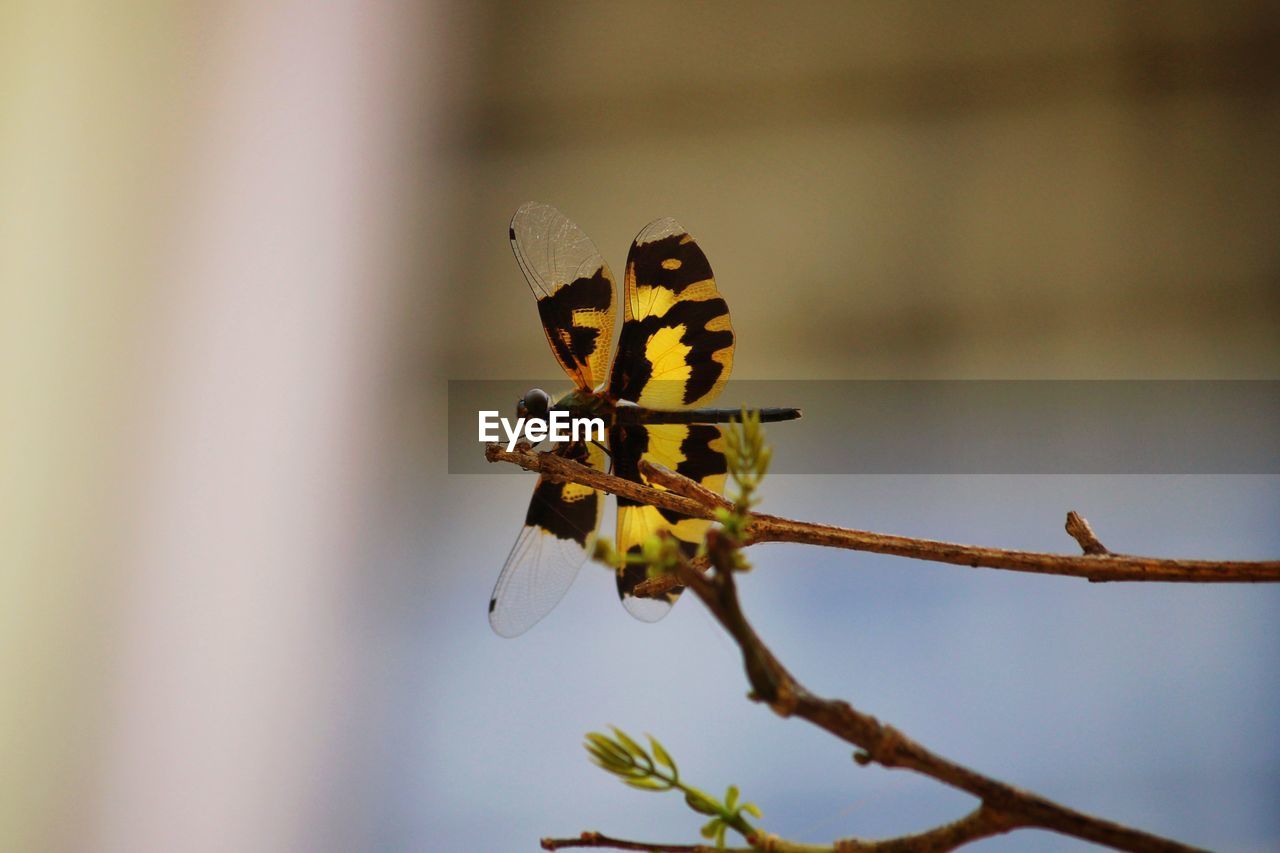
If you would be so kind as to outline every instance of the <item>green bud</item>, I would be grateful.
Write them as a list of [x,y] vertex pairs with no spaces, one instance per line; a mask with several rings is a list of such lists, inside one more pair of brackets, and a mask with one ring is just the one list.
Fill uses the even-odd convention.
[[729,811],[733,811],[738,799],[739,794],[739,790],[735,785],[731,785],[727,788],[724,800],[725,809]]
[[611,726],[617,740],[632,756],[646,763],[651,763],[647,754],[641,746],[618,728]]
[[686,790],[686,795],[685,799],[688,806],[695,811],[703,814],[712,815],[719,815],[722,811],[715,802],[703,792],[691,788]]
[[659,763],[669,768],[672,772],[673,777],[678,778],[678,772],[675,763],[663,746],[651,735],[646,735],[651,747],[654,756]]
[[587,735],[589,743],[585,747],[608,769],[612,769],[616,772],[630,772],[635,765],[633,757],[622,747],[605,736],[598,733],[591,733]]

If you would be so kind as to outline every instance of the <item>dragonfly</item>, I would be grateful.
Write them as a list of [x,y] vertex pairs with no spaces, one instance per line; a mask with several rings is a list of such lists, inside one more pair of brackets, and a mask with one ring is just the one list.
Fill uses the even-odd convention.
[[[641,474],[640,460],[656,462],[715,491],[723,492],[727,472],[721,424],[740,417],[741,410],[702,408],[717,397],[729,378],[736,344],[728,307],[718,290],[710,265],[694,238],[673,218],[658,219],[641,230],[629,249],[623,282],[623,315],[615,359],[609,360],[616,320],[615,281],[606,261],[586,234],[554,206],[530,201],[514,212],[509,233],[516,260],[536,298],[539,316],[553,355],[575,387],[554,399],[542,389],[530,389],[517,404],[518,417],[546,418],[553,409],[568,411],[573,417],[599,417],[607,424],[607,446],[587,441],[558,442],[552,453],[660,490]],[[603,510],[603,494],[594,488],[539,477],[521,530],[501,572],[489,601],[489,622],[496,633],[510,638],[526,632],[561,601],[593,548]],[[688,557],[694,554],[711,522],[617,497],[617,552],[636,555],[648,536],[667,530]],[[637,596],[636,587],[648,577],[645,565],[630,560],[617,571],[617,591],[626,610],[641,621],[656,622],[668,613],[683,589],[677,586],[658,596]],[[761,421],[784,421],[802,416],[797,408],[760,408]]]

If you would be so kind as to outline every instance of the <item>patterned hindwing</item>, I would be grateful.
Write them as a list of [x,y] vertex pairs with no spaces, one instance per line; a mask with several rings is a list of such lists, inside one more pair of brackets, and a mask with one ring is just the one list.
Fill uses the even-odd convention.
[[[639,473],[638,461],[643,458],[674,470],[717,492],[723,492],[726,470],[721,428],[713,425],[617,425],[611,431],[610,440],[613,457],[613,474],[639,482],[645,482]],[[702,542],[710,522],[618,497],[617,546],[620,553],[638,553],[646,536],[667,529],[681,544],[681,550],[691,557]],[[629,565],[619,572],[617,579],[619,595],[626,609],[639,620],[653,622],[665,616],[683,589],[678,587],[668,592],[664,598],[635,597],[633,592],[638,583],[646,579],[646,568]]]
[[[489,621],[494,631],[505,637],[514,637],[529,629],[554,608],[568,590],[593,546],[603,507],[603,495],[594,489],[576,484],[554,482],[540,476],[535,488],[524,525],[496,583],[489,605]],[[605,455],[597,446],[580,444],[561,444],[555,452],[605,471]]]
[[591,391],[605,379],[614,327],[614,280],[606,263],[590,239],[572,222],[553,206],[529,201],[516,211],[510,224],[510,238],[517,261],[537,299],[539,314],[553,353],[562,367],[580,389]]
[[719,295],[709,263],[692,237],[675,220],[668,218],[653,222],[638,234],[629,252],[624,280],[624,323],[610,381],[609,394],[616,399],[631,401],[650,408],[679,409],[703,405],[716,397],[730,375],[735,342],[727,305]]

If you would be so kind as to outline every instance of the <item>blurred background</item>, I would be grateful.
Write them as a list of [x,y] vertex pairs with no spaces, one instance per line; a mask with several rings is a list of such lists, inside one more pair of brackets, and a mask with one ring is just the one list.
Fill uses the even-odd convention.
[[[507,218],[523,200],[548,200],[580,223],[619,272],[630,240],[647,221],[671,214],[696,234],[734,311],[737,379],[1280,378],[1280,17],[1271,3],[460,3],[17,3],[0,9],[0,745],[0,848],[7,850],[533,850],[539,837],[593,829],[644,840],[694,842],[699,821],[678,799],[628,790],[587,764],[580,736],[610,723],[660,736],[692,782],[714,792],[733,782],[764,809],[766,829],[803,842],[910,832],[964,814],[970,799],[909,774],[859,768],[833,739],[746,702],[736,649],[693,600],[654,627],[627,618],[606,572],[588,567],[555,613],[516,641],[491,634],[483,609],[529,499],[530,476],[448,475],[444,402],[448,380],[556,375],[506,239]],[[748,613],[783,660],[813,689],[845,697],[951,757],[1079,808],[1218,850],[1280,849],[1280,589],[1101,585],[766,545],[742,588]],[[1061,519],[1079,509],[1113,550],[1186,557],[1265,558],[1280,554],[1280,478],[1273,476],[884,476],[771,477],[763,492],[769,511],[892,532],[1040,550],[1071,550]],[[1024,832],[986,843],[987,849],[1081,850],[1067,838]],[[840,443],[841,422],[818,425]]]

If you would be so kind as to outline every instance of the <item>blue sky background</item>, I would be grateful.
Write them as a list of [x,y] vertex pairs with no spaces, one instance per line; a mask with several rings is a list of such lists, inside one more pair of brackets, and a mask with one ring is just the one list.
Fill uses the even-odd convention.
[[[504,477],[454,476],[442,493],[406,493],[397,549],[379,568],[373,630],[385,645],[377,691],[387,697],[386,725],[372,733],[375,763],[366,791],[376,803],[380,840],[397,849],[429,836],[457,848],[517,849],[536,838],[594,829],[627,838],[693,842],[700,822],[677,798],[632,792],[589,764],[579,744],[584,733],[611,724],[660,737],[693,783],[712,791],[733,783],[764,808],[766,829],[802,841],[905,833],[960,816],[974,804],[970,798],[907,772],[857,767],[847,746],[801,721],[783,720],[745,699],[746,685],[735,646],[692,597],[656,626],[635,622],[620,608],[608,572],[589,564],[557,610],[520,639],[493,637],[481,613],[524,508],[525,490]],[[950,758],[1087,811],[1215,849],[1267,850],[1280,832],[1270,793],[1279,781],[1280,648],[1275,642],[1280,592],[1268,587],[1106,584],[965,568],[799,546],[765,545],[751,550],[756,569],[740,584],[745,609],[763,638],[805,684],[824,695],[843,697]],[[1278,479],[1273,477],[777,476],[766,481],[764,510],[877,530],[1012,547],[1067,551],[1074,545],[1060,527],[1067,507],[1085,512],[1110,548],[1139,553],[1262,558],[1280,547],[1275,525]],[[990,849],[1079,850],[1088,845],[1055,836],[1018,833],[985,843]],[[785,442],[785,424],[769,430],[774,442]]]

